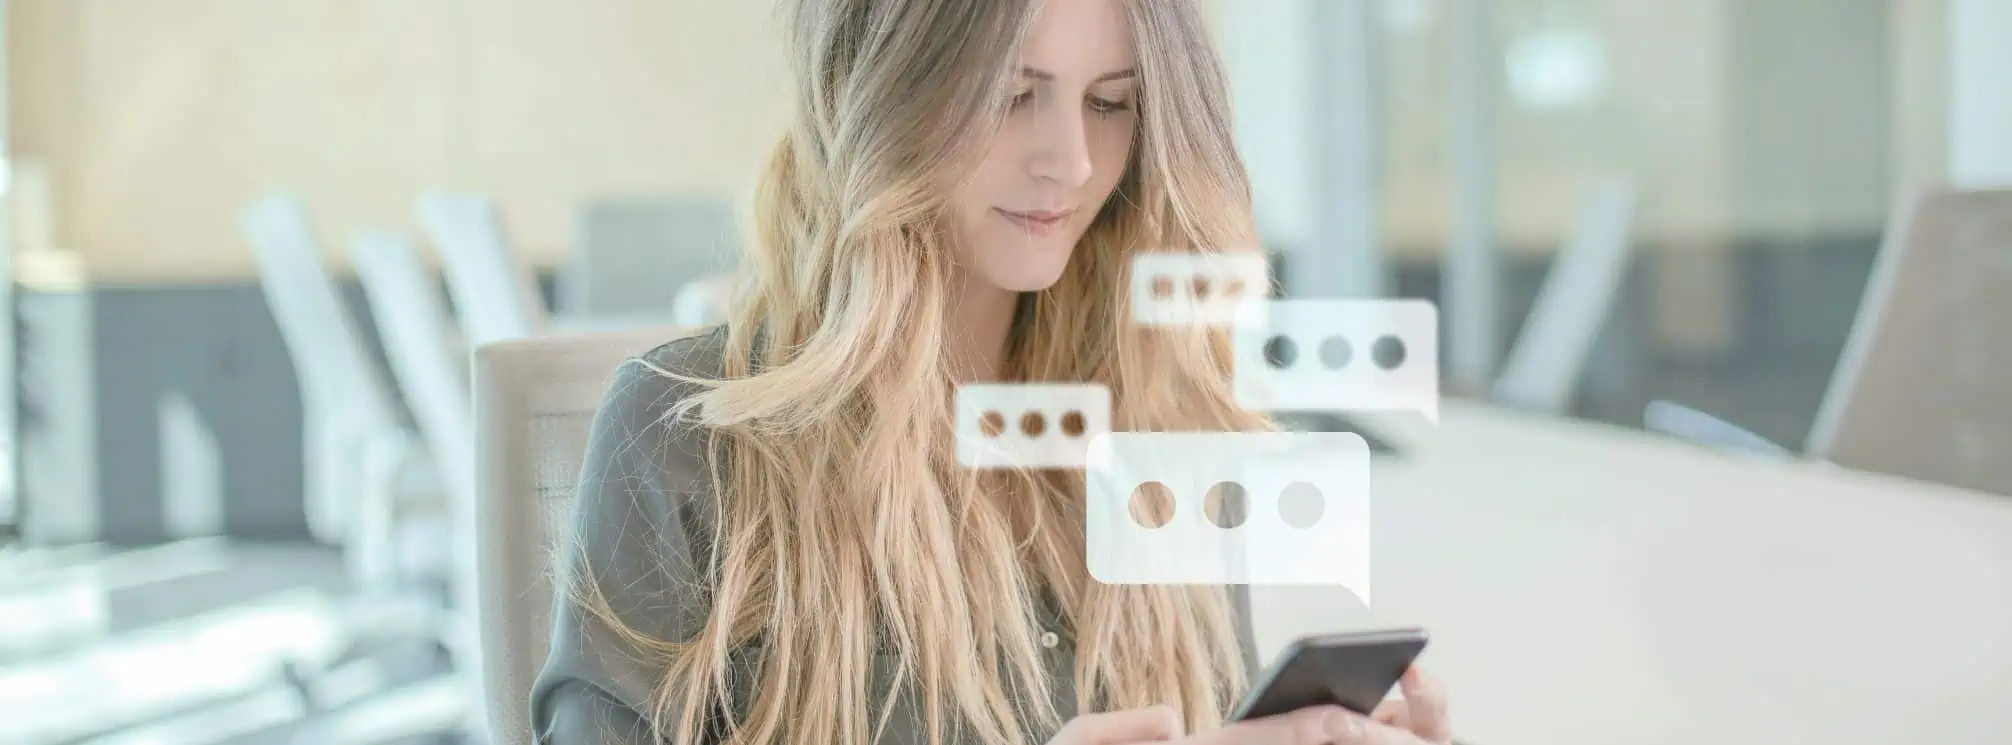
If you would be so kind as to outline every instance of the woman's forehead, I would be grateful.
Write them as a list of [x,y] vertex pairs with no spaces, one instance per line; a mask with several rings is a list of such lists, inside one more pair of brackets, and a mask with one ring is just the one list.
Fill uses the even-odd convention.
[[1038,4],[1033,25],[1021,51],[1021,65],[1053,73],[1060,80],[1086,81],[1109,72],[1131,68],[1136,64],[1133,36],[1126,10],[1126,0],[1044,0]]

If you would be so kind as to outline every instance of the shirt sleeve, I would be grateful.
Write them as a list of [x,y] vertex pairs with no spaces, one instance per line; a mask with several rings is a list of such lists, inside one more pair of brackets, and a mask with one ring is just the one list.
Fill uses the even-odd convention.
[[549,657],[532,685],[530,700],[533,741],[539,745],[620,745],[654,743],[652,710],[663,666],[582,601],[598,596],[622,627],[657,641],[682,641],[703,625],[710,602],[701,562],[707,553],[699,543],[711,541],[710,477],[703,465],[704,439],[689,427],[665,420],[673,403],[691,392],[691,385],[668,378],[640,359],[620,366],[594,418],[570,519],[571,539],[559,555]]

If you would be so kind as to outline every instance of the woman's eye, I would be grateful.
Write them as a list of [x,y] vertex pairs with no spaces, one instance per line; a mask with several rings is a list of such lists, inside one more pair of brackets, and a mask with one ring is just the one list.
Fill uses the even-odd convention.
[[1094,97],[1090,97],[1089,102],[1091,109],[1100,115],[1108,115],[1129,109],[1129,103],[1125,101],[1120,101]]
[[1025,91],[1018,92],[1013,95],[1010,101],[1012,109],[1019,109],[1032,101],[1035,92],[1030,89]]

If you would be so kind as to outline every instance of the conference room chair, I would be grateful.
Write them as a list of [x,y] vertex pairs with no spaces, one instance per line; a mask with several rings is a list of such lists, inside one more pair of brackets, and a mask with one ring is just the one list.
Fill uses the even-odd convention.
[[452,300],[468,344],[472,347],[498,340],[518,338],[537,333],[545,327],[548,313],[538,289],[535,272],[513,254],[495,204],[486,197],[435,190],[421,196],[417,209],[421,225],[439,253]]
[[[2012,386],[1998,361],[2012,359],[2012,333],[2001,320],[2012,316],[2012,302],[2002,288],[2012,271],[2012,190],[1931,190],[1901,204],[1890,221],[1838,364],[1831,376],[1800,457],[1849,467],[2012,496],[2012,462],[2001,457]],[[1644,411],[1646,428],[1717,448],[1775,458],[1796,458],[1797,453],[1718,416],[1670,401],[1655,401]]]
[[308,523],[318,540],[343,546],[354,579],[367,588],[386,590],[395,580],[395,521],[402,502],[420,496],[400,493],[407,471],[421,454],[412,435],[401,426],[392,395],[376,368],[363,337],[329,273],[304,205],[292,194],[272,193],[253,201],[240,214],[239,228],[257,256],[260,282],[300,381],[303,404]]
[[[456,671],[463,679],[469,702],[479,701],[482,691],[478,672],[480,649],[475,631],[474,490],[474,425],[466,357],[440,295],[436,279],[423,263],[415,244],[405,236],[376,231],[361,233],[351,243],[351,257],[370,307],[394,378],[447,489],[449,506],[434,533],[445,554],[445,571],[450,597],[443,631]],[[471,729],[479,729],[480,722],[470,722]]]
[[455,498],[473,494],[473,418],[464,345],[453,317],[441,299],[435,276],[425,265],[415,244],[403,235],[375,231],[358,234],[351,244],[351,258],[376,325],[394,379]]
[[524,745],[530,741],[528,690],[547,653],[553,590],[549,578],[552,558],[561,545],[594,414],[618,365],[693,329],[658,327],[575,335],[550,335],[495,342],[474,349],[474,405],[476,426],[478,602],[486,718],[495,745]]
[[1493,399],[1502,404],[1558,415],[1569,415],[1574,395],[1625,282],[1633,249],[1632,230],[1638,202],[1638,188],[1631,178],[1614,176],[1593,184],[1582,199],[1573,235],[1557,254],[1492,392]]
[[288,677],[310,701],[324,683],[338,686],[385,654],[407,654],[415,646],[452,648],[451,626],[442,616],[436,592],[443,558],[431,552],[425,529],[439,523],[444,501],[437,477],[418,438],[400,423],[391,393],[378,372],[360,332],[327,269],[303,204],[292,194],[272,193],[253,200],[239,215],[239,228],[258,258],[260,281],[301,383],[309,513],[317,539],[341,546],[351,588],[335,603],[337,638],[333,655],[289,668]]

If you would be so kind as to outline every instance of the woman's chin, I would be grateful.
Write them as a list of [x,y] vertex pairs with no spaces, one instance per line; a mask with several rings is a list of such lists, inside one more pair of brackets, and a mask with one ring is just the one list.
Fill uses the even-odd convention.
[[1046,290],[1053,286],[1060,280],[1065,264],[1059,263],[1053,266],[1027,266],[1013,267],[1011,271],[994,273],[990,283],[1001,289],[1011,292],[1037,292]]
[[1064,274],[1074,247],[1072,243],[1058,241],[1051,245],[1019,245],[1010,257],[1001,257],[1012,263],[999,262],[987,272],[991,284],[1002,289],[1015,292],[1036,292],[1045,290],[1056,284]]

